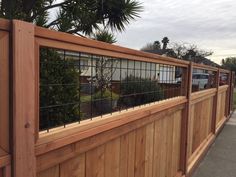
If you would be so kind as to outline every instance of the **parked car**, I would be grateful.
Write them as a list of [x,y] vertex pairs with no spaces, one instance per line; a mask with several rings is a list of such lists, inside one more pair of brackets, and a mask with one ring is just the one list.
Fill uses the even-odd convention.
[[[192,76],[192,85],[197,86],[198,86],[199,89],[202,89],[207,88],[208,85],[212,85],[213,84],[211,80],[211,75],[207,73],[193,73]],[[181,77],[177,77],[179,78],[176,78],[176,83],[180,84],[181,82]]]
[[209,83],[209,77],[210,75],[206,73],[193,73],[192,78],[192,85],[196,85],[200,88],[198,89],[202,89],[206,88]]

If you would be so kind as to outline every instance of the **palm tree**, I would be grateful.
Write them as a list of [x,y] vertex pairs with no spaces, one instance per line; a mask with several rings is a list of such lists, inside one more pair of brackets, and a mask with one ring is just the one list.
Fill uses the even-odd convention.
[[163,48],[161,49],[166,50],[167,46],[167,45],[169,42],[169,41],[168,37],[164,37],[162,40],[163,46]]
[[102,30],[97,32],[94,34],[94,39],[100,41],[112,44],[117,42],[116,37],[115,38],[114,34],[111,33],[106,30]]
[[[58,30],[69,33],[78,34],[91,34],[102,26],[111,29],[112,31],[116,30],[122,32],[129,23],[137,18],[142,10],[142,5],[136,0],[78,0],[64,0],[60,1],[52,0],[42,0],[38,1],[34,0],[2,0],[0,4],[0,18],[8,18],[18,19],[39,24],[40,25],[48,28],[52,28]],[[57,15],[54,19],[48,16],[49,11],[56,9],[59,9]]]

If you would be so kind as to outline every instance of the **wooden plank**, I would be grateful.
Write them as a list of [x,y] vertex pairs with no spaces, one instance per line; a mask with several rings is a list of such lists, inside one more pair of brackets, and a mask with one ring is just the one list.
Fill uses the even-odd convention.
[[168,120],[167,117],[164,117],[162,122],[160,123],[162,123],[161,132],[162,142],[160,148],[159,146],[160,152],[160,177],[165,177],[167,176],[166,169],[167,163],[166,159],[167,155],[167,134],[168,130],[167,128],[168,124]]
[[193,67],[193,63],[191,62],[188,67],[188,70],[187,75],[188,73],[187,79],[188,77],[187,81],[188,85],[187,90],[187,100],[188,100],[185,105],[185,107],[182,113],[181,126],[181,143],[180,161],[180,170],[182,171],[183,175],[185,175],[187,171],[187,166],[188,158],[187,154],[188,146],[188,123],[190,115],[191,98],[192,88],[192,77]]
[[163,126],[162,128],[163,122],[165,120],[161,119],[154,122],[155,125],[154,126],[154,146],[153,150],[154,148],[153,157],[153,176],[158,177],[160,177],[160,166],[162,162],[161,161],[161,146],[163,142],[162,133],[161,135],[162,130]]
[[135,152],[135,177],[143,177],[145,174],[145,152],[146,136],[146,126],[144,127],[142,127],[136,130],[136,135]]
[[134,177],[135,173],[135,153],[134,149],[135,149],[136,132],[134,131],[130,133],[129,134],[129,140],[128,155],[128,177]]
[[35,148],[34,150],[35,142],[35,114],[36,116],[35,107],[35,89],[34,50],[34,25],[24,22],[13,20],[13,156],[14,162],[13,169],[15,177],[27,177],[25,176],[36,177],[36,169]]
[[219,69],[216,67],[214,67],[207,65],[197,63],[193,63],[193,67],[197,69],[204,69],[210,71],[216,71]]
[[1,156],[0,159],[0,168],[4,167],[10,164],[11,162],[11,156],[9,155],[4,155],[6,156]]
[[104,177],[105,175],[105,160],[104,156],[105,146],[103,145],[87,152],[86,155],[86,176],[89,177]]
[[218,107],[219,91],[219,86],[220,72],[218,68],[217,72],[215,80],[216,80],[216,94],[213,100],[212,120],[211,129],[211,130],[214,135],[216,131],[216,127],[218,116],[218,111],[219,107]]
[[199,164],[201,159],[202,159],[207,152],[210,147],[214,141],[215,140],[215,136],[212,134],[211,133],[208,137],[201,145],[195,153],[191,160],[190,164],[188,166],[187,172],[186,176],[190,176],[194,173],[193,172]]
[[56,166],[51,168],[39,173],[37,176],[38,177],[60,177],[59,169],[59,165]]
[[195,113],[194,115],[195,111],[195,105],[191,105],[190,110],[190,112],[188,124],[188,142],[187,155],[187,159],[189,159],[189,158],[192,154],[193,150],[192,152],[193,137],[193,131],[194,123],[194,119]]
[[179,172],[180,168],[180,152],[181,134],[181,127],[182,111],[177,111],[174,115],[173,129],[174,133],[173,131],[172,148],[172,161],[171,168],[172,166],[171,176],[174,176]]
[[[43,38],[44,38],[44,41],[50,39],[54,41],[59,41],[65,44],[68,43],[73,44],[79,46],[85,46],[93,49],[103,49],[107,51],[107,52],[110,51],[115,52],[120,55],[121,54],[128,54],[132,56],[139,57],[153,58],[157,61],[159,60],[160,62],[164,61],[166,62],[170,62],[175,65],[176,64],[181,64],[185,66],[186,66],[190,63],[189,62],[172,58],[149,53],[135,50],[115,45],[111,45],[106,43],[80,37],[60,32],[58,32],[38,27],[36,27],[35,32],[37,37],[41,37],[37,39],[39,40]],[[106,55],[106,51],[104,54]],[[51,41],[49,44],[52,43]]]
[[5,167],[3,171],[3,177],[12,177],[11,172],[11,165],[10,164],[6,166]]
[[[60,177],[85,177],[85,153],[82,154],[66,161],[60,164]],[[49,175],[48,177],[50,177]]]
[[44,154],[37,157],[37,171],[39,171],[44,170],[57,164],[73,157],[80,154],[104,144],[107,142],[119,137],[127,133],[135,130],[152,122],[165,116],[169,115],[178,110],[179,110],[183,109],[183,105],[178,107],[173,108],[175,109],[170,109],[157,114],[155,114],[152,116],[146,117],[143,119],[138,120],[123,126],[119,127],[113,129],[99,134],[90,138],[85,139],[74,144],[70,144],[64,147]]
[[41,46],[46,47],[55,48],[64,50],[68,50],[78,52],[82,52],[96,55],[100,55],[115,58],[127,59],[131,60],[142,61],[157,63],[159,64],[172,65],[182,67],[186,67],[186,64],[182,63],[168,61],[170,60],[164,60],[160,59],[164,56],[160,56],[155,54],[153,54],[157,56],[156,58],[152,58],[140,56],[136,56],[132,54],[127,54],[123,52],[117,52],[110,50],[105,49],[107,48],[100,48],[87,46],[74,44],[69,42],[69,43],[62,42],[55,40],[51,40],[39,38],[36,38],[37,43]]
[[173,161],[172,156],[173,143],[173,139],[174,129],[173,131],[174,118],[175,114],[173,114],[166,119],[167,123],[166,136],[166,158],[165,162],[166,160],[165,173],[166,175],[164,176],[172,176],[175,174],[172,174],[173,170],[172,161]]
[[191,101],[192,103],[195,99],[202,98],[202,97],[207,99],[208,97],[212,97],[210,96],[216,94],[217,89],[215,88],[211,88],[213,89],[209,89],[196,92],[192,93],[191,94]]
[[120,173],[119,171],[120,177],[134,177],[134,167],[135,153],[134,148],[135,150],[135,131],[133,131],[131,132],[126,134],[120,137]]
[[10,141],[9,134],[9,34],[8,32],[0,31],[0,148],[4,149],[4,151],[9,152],[9,139]]
[[10,29],[10,21],[5,19],[0,18],[0,30],[2,30],[9,31]]
[[129,123],[142,118],[147,117],[152,118],[150,115],[166,110],[173,107],[176,108],[180,105],[186,102],[186,98],[180,97],[182,98],[178,98],[167,100],[162,103],[147,106],[147,107],[140,108],[136,110],[132,110],[125,112],[115,114],[106,118],[91,121],[87,124],[83,125],[84,124],[78,125],[72,128],[68,127],[63,129],[63,131],[51,133],[42,138],[40,138],[37,146],[36,147],[36,155],[40,155],[52,150],[57,149],[71,143],[79,141],[100,133],[104,132]]
[[119,176],[120,168],[119,170],[120,160],[120,138],[118,138],[116,139],[111,141],[105,144],[105,177],[119,177],[120,175]]
[[153,177],[153,155],[154,147],[153,149],[154,145],[154,122],[152,123],[147,125],[146,128],[146,134],[145,141],[146,139],[145,146],[145,175],[143,176],[148,177]]

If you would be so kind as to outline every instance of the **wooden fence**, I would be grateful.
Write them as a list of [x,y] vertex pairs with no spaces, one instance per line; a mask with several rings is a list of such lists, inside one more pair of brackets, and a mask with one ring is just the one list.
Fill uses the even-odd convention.
[[[133,50],[87,39],[38,27],[28,23],[16,20],[8,21],[0,19],[0,26],[0,139],[0,177],[105,177],[167,177],[190,176],[202,158],[229,117],[232,111],[234,76],[232,72],[204,65],[197,64]],[[58,128],[50,132],[39,132],[39,50],[41,46],[115,57],[141,61],[147,61],[183,67],[184,81],[181,86],[181,91],[183,96],[175,97],[155,103],[133,108],[126,111],[105,116],[101,119],[96,119],[79,124],[73,124],[65,128]],[[217,87],[192,93],[192,73],[194,68],[208,70],[216,72]],[[219,78],[221,72],[229,75],[226,85],[219,86]]]

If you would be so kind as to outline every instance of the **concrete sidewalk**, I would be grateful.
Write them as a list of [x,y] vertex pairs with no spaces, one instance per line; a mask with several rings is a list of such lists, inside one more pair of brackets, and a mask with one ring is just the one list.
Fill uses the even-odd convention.
[[218,137],[217,137],[215,142],[210,149],[207,155],[201,163],[197,170],[195,172],[193,176],[194,177],[236,177],[236,113],[233,113],[232,117],[231,118],[227,123]]

